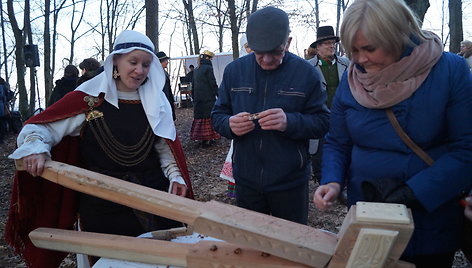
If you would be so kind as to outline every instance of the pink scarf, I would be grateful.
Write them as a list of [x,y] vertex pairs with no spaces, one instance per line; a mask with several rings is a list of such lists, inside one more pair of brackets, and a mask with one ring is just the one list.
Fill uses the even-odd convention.
[[433,67],[439,60],[443,51],[443,47],[438,36],[430,32],[425,32],[426,40],[422,43],[415,47],[411,55],[407,56],[377,72],[373,73],[364,73],[360,70],[352,62],[349,68],[348,79],[352,95],[359,104],[367,108],[380,109],[391,107],[410,97],[420,86],[424,81]]

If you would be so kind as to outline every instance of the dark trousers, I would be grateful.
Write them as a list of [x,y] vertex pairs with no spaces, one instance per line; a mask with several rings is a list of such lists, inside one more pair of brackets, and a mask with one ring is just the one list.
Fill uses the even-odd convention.
[[451,268],[453,264],[455,251],[450,253],[441,254],[427,255],[417,255],[411,258],[400,258],[403,260],[412,263],[416,265],[416,268]]
[[282,191],[266,193],[257,191],[251,188],[243,186],[237,183],[236,192],[236,200],[237,206],[258,212],[270,215],[284,219],[302,224],[307,224],[309,200],[308,199],[308,193],[309,191],[308,182],[307,182],[300,186],[292,189]]

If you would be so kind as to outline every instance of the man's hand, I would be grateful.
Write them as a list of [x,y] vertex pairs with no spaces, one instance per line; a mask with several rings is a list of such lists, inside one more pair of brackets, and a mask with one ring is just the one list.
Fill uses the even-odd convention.
[[249,118],[249,113],[245,112],[242,112],[237,114],[230,117],[229,122],[231,130],[235,135],[240,136],[244,135],[251,131],[255,128],[255,124]]
[[257,117],[258,118],[258,122],[261,127],[261,129],[266,130],[277,130],[281,132],[285,131],[287,127],[287,118],[285,112],[280,108],[272,108],[259,113]]
[[44,167],[46,161],[50,159],[50,157],[45,153],[41,153],[43,154],[33,154],[22,158],[23,163],[26,171],[30,174],[35,177],[41,175],[43,171]]
[[340,185],[337,183],[333,182],[325,185],[322,185],[317,188],[314,195],[314,199],[313,201],[316,207],[321,210],[325,210],[330,208],[333,204],[333,203],[337,198],[340,192]]
[[186,185],[183,184],[179,184],[178,182],[174,182],[173,181],[172,186],[170,193],[176,195],[180,196],[185,197],[187,190],[187,189]]

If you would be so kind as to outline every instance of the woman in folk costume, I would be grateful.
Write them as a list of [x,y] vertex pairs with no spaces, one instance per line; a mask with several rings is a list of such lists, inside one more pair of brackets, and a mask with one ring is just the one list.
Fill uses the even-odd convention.
[[194,104],[194,119],[192,124],[190,136],[192,140],[196,140],[201,141],[202,147],[211,146],[215,140],[219,139],[220,136],[213,128],[210,117],[218,92],[218,86],[215,78],[211,61],[214,56],[212,52],[206,50],[199,56],[199,66],[194,70],[192,92]]
[[352,205],[359,201],[394,203],[404,204],[411,209],[415,228],[401,259],[415,264],[417,268],[428,267],[452,267],[455,251],[459,249],[463,235],[462,231],[464,210],[459,201],[463,193],[468,192],[472,186],[472,122],[470,118],[472,111],[472,76],[464,59],[444,51],[440,38],[433,33],[421,30],[416,17],[403,0],[356,0],[345,12],[341,30],[341,40],[351,60],[351,64],[341,80],[331,107],[330,126],[323,149],[322,173],[321,182],[314,195],[315,205],[320,209],[328,209],[346,184],[348,204]]
[[18,148],[9,158],[22,159],[27,171],[16,173],[8,222],[6,228],[5,238],[25,260],[29,267],[57,267],[67,254],[35,248],[27,236],[30,231],[38,227],[49,227],[67,229],[72,229],[78,211],[82,230],[86,231],[133,236],[156,229],[169,229],[183,224],[135,210],[124,206],[70,190],[36,177],[42,174],[45,162],[50,158],[135,183],[181,196],[194,198],[181,145],[177,137],[170,106],[162,89],[165,82],[165,74],[154,52],[154,46],[148,37],[138,32],[126,30],[116,38],[113,51],[105,60],[103,72],[83,84],[40,114],[27,121],[17,140]]

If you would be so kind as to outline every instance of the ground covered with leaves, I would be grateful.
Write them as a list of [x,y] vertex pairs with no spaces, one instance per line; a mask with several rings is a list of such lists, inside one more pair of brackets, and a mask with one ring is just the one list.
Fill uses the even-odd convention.
[[[204,201],[215,200],[230,204],[234,204],[235,200],[227,196],[227,182],[218,177],[219,175],[229,148],[230,143],[228,139],[223,138],[218,141],[211,147],[203,147],[197,142],[190,140],[190,130],[193,118],[193,112],[192,108],[182,108],[177,110],[177,118],[176,122],[178,134],[181,139],[186,157],[192,182],[196,200],[206,202]],[[14,169],[14,162],[6,157],[15,149],[15,134],[9,134],[0,146],[0,233],[3,234],[8,211],[11,191],[11,186]],[[343,205],[339,204],[331,210],[326,212],[322,212],[316,209],[311,202],[309,210],[309,225],[313,227],[322,229],[337,233],[341,225],[347,210]],[[2,238],[0,241],[0,267],[26,267],[19,257],[15,255]],[[462,254],[458,253],[456,257],[454,268],[461,268],[472,267],[464,258]],[[75,262],[74,255],[70,255],[63,263],[61,267],[71,268],[76,266]],[[316,184],[313,179],[310,183],[310,201],[316,186]]]

